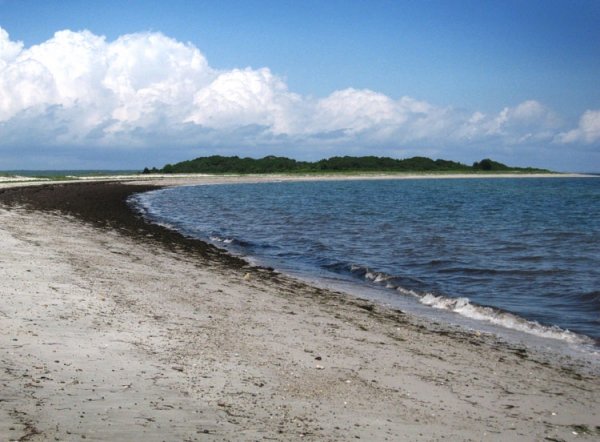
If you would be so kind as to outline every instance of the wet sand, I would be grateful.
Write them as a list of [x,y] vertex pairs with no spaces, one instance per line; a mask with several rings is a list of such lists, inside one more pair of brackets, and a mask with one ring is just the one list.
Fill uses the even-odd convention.
[[562,356],[553,357],[502,342],[494,336],[434,323],[343,294],[316,288],[267,269],[254,267],[207,244],[145,222],[129,210],[124,199],[133,192],[147,190],[158,184],[182,184],[158,179],[150,183],[72,183],[0,189],[0,348],[0,433],[2,440],[383,440],[595,440],[600,436],[600,381],[594,368]]

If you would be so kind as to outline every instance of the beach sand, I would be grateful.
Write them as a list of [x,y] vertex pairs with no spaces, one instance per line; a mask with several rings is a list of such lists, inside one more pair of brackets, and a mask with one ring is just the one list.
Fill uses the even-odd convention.
[[[493,336],[424,320],[341,293],[320,289],[263,268],[254,267],[207,244],[145,222],[128,210],[124,200],[131,192],[149,190],[149,183],[74,183],[0,189],[0,440],[117,440],[121,441],[228,440],[549,440],[598,440],[600,433],[600,382],[596,368],[560,355],[552,356],[506,343]],[[157,180],[153,184],[182,184]]]

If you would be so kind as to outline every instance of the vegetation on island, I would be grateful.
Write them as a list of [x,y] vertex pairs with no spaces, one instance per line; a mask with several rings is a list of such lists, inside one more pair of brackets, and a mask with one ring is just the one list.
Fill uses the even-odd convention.
[[458,162],[440,159],[434,160],[424,157],[415,157],[404,159],[395,159],[387,157],[366,156],[358,157],[347,156],[324,159],[315,162],[299,161],[285,157],[269,156],[258,159],[233,156],[228,157],[215,155],[165,165],[162,169],[152,168],[145,168],[142,173],[147,174],[157,173],[166,174],[191,173],[223,174],[225,173],[244,174],[287,173],[319,173],[352,172],[442,172],[450,173],[455,172],[469,173],[486,172],[508,172],[531,173],[550,172],[544,169],[511,167],[489,159],[484,159],[469,166]]

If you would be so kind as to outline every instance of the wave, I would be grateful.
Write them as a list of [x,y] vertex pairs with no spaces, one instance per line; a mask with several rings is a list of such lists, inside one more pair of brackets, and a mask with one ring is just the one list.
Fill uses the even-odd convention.
[[359,279],[363,279],[376,284],[385,285],[386,288],[396,289],[399,287],[409,287],[412,289],[424,288],[425,282],[418,278],[410,276],[398,276],[390,275],[384,272],[375,271],[365,266],[340,262],[335,262],[322,265],[326,270],[341,274],[347,274]]
[[[333,263],[324,267],[339,273],[348,273],[364,280],[393,290],[402,295],[414,297],[422,304],[434,308],[453,312],[462,316],[541,337],[559,340],[574,344],[594,345],[595,341],[589,337],[575,333],[557,326],[547,326],[535,321],[526,319],[513,313],[496,308],[472,303],[467,297],[460,297],[456,298],[438,295],[397,283],[403,281],[412,284],[423,284],[420,279],[412,277],[403,277],[390,275],[384,272],[373,271],[367,267],[353,264],[341,263]],[[586,295],[594,301],[600,296],[600,292],[593,292]]]
[[582,301],[594,304],[596,306],[600,306],[600,291],[594,291],[592,292],[586,293],[580,296],[580,297]]
[[225,236],[218,234],[212,234],[207,237],[212,242],[218,244],[222,244],[226,246],[232,246],[241,249],[253,249],[261,247],[258,244],[246,241],[240,240],[236,238]]
[[419,301],[423,304],[439,309],[448,310],[469,318],[484,321],[507,328],[531,334],[542,337],[560,340],[575,344],[594,344],[594,340],[588,337],[574,333],[556,326],[549,326],[543,325],[535,321],[528,320],[517,315],[498,309],[479,305],[471,303],[469,299],[464,297],[452,298],[427,293],[419,297]]
[[218,236],[210,236],[209,239],[214,242],[218,243],[222,243],[227,245],[235,242],[235,239],[233,238],[222,238]]

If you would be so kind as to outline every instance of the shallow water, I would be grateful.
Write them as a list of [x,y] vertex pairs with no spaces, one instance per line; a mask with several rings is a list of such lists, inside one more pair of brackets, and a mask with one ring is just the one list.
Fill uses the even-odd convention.
[[133,200],[151,220],[168,225],[186,234],[204,239],[278,269],[310,276],[386,288],[392,297],[412,297],[422,304],[539,335],[572,341],[585,341],[584,335],[600,343],[600,178],[508,179],[401,180],[269,183],[201,186],[169,188],[138,195]]

